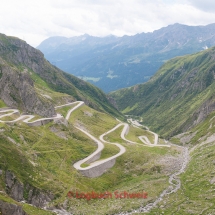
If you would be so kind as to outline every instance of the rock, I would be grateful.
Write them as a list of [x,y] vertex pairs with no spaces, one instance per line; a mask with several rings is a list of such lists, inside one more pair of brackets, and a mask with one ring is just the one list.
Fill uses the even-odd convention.
[[193,127],[204,120],[209,114],[215,110],[215,104],[214,100],[210,99],[212,100],[208,99],[210,100],[205,101],[197,111],[193,114],[193,118],[197,120],[192,120],[193,124],[192,127]]
[[29,215],[25,212],[24,212],[22,208],[20,208],[22,207],[14,204],[12,204],[5,202],[4,202],[0,200],[0,214],[3,215]]
[[68,124],[68,121],[64,118],[62,118],[58,120],[54,123],[61,125],[61,124],[66,126],[67,128]]
[[92,113],[88,111],[84,111],[84,115],[91,117],[93,116],[93,113]]
[[24,188],[23,184],[22,184],[18,181],[13,173],[9,171],[6,171],[5,178],[6,186],[6,190],[9,196],[15,200],[18,201],[22,201],[23,199],[23,194]]
[[7,137],[9,141],[16,145],[19,145],[20,147],[20,144],[17,144],[16,141],[9,137]]
[[53,198],[53,196],[50,196],[41,192],[40,192],[36,195],[30,196],[32,197],[28,199],[28,202],[33,205],[37,207],[40,207],[41,208],[48,204]]
[[214,184],[215,182],[215,177],[213,177],[210,181],[211,184]]
[[[29,184],[24,186],[16,177],[11,171],[6,171],[5,177],[6,187],[6,191],[8,195],[12,198],[17,201],[23,201],[25,199],[27,202],[28,203],[41,208],[43,207],[52,200],[54,199],[54,195],[43,192],[40,190],[30,185]],[[24,188],[25,190],[26,195],[27,194],[24,198]]]
[[37,188],[32,187],[31,185],[26,185],[25,188],[26,193],[28,193],[27,199],[26,199],[28,203],[34,205],[34,206],[42,208],[46,206],[47,204],[48,203],[54,199],[54,195],[48,193],[42,192],[43,191],[37,189]]
[[4,101],[6,105],[12,108],[21,108],[24,112],[29,113],[33,113],[46,117],[50,117],[56,114],[55,111],[54,107],[47,99],[45,100],[37,94],[34,88],[34,84],[32,80],[27,72],[22,72],[18,71],[7,65],[5,61],[4,61],[0,58],[0,98]]

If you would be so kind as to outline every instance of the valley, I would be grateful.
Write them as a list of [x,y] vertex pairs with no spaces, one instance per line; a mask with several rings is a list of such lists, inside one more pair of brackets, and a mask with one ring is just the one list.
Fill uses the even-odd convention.
[[[191,55],[175,58],[164,64],[151,80],[146,83],[109,93],[116,99],[119,109],[125,114],[132,116],[138,115],[141,119],[141,123],[145,124],[170,142],[185,148],[184,155],[181,171],[179,169],[180,177],[176,173],[171,176],[170,181],[175,185],[163,191],[155,202],[130,212],[123,214],[142,214],[147,213],[148,208],[152,209],[147,214],[214,214],[214,191],[215,187],[214,178],[214,161],[215,157],[213,152],[214,142],[214,83],[214,46],[213,48]],[[150,208],[156,203],[157,207]],[[173,192],[175,187],[178,192]]]
[[[194,54],[174,58],[164,63],[157,72],[148,82],[111,92],[107,95],[98,88],[87,82],[65,72],[50,64],[39,50],[35,49],[20,39],[0,34],[0,191],[0,214],[19,215],[49,215],[96,214],[116,214],[120,215],[129,214],[174,214],[178,215],[199,214],[207,215],[215,213],[214,206],[215,174],[214,170],[215,158],[214,148],[215,134],[215,81],[215,47],[209,48]],[[114,194],[109,198],[86,198],[81,194],[104,193]],[[113,80],[119,77],[109,68],[107,77]],[[176,30],[185,26],[176,25],[171,27]],[[213,42],[213,34],[207,41]],[[142,193],[144,197],[136,197]],[[132,58],[135,63],[139,62]]]
[[97,37],[86,34],[69,38],[58,36],[48,38],[42,42],[37,48],[42,51],[47,59],[54,65],[65,71],[91,83],[100,88],[105,92],[109,92],[128,87],[148,81],[165,62],[175,57],[194,53],[208,49],[215,45],[215,24],[211,24],[206,26],[190,26],[176,23],[151,32],[145,33],[141,33],[131,36],[126,35],[121,37],[111,35],[106,37]]
[[[91,158],[95,155],[96,157],[99,147],[99,143],[96,151],[95,151],[89,156],[73,164],[73,165],[81,174],[85,175],[83,171],[89,170],[87,171],[91,170],[96,166],[100,166],[100,171],[99,175],[94,171],[91,172],[95,174],[93,176],[91,175],[90,177],[97,177],[103,174],[104,173],[107,175],[111,174],[111,176],[114,172],[117,173],[111,168],[111,169],[107,171],[107,164],[105,170],[102,166],[105,162],[118,158],[115,165],[115,160],[113,165],[109,166],[108,165],[108,169],[113,166],[114,165],[114,167],[112,168],[117,168],[118,164],[118,159],[120,159],[122,163],[124,159],[119,156],[126,154],[127,151],[129,154],[134,150],[136,151],[138,147],[138,154],[144,151],[148,154],[153,153],[157,154],[158,157],[160,152],[161,151],[153,150],[148,150],[147,148],[152,148],[147,145],[146,145],[139,143],[134,142],[127,139],[126,138],[128,131],[131,126],[131,131],[137,130],[141,133],[142,128],[135,128],[134,126],[126,124],[127,123],[121,123],[116,120],[112,119],[108,117],[109,119],[109,124],[111,120],[111,124],[107,127],[113,126],[115,124],[116,126],[102,134],[99,138],[99,139],[104,143],[99,142],[104,146],[103,143],[118,145],[117,146],[122,149],[121,150],[120,152],[115,155],[113,155],[113,150],[110,154],[108,145],[105,145],[106,155],[108,151],[110,157],[94,162],[96,161]],[[66,122],[68,119],[68,122],[74,124],[74,129],[76,129],[80,136],[80,131],[82,134],[80,137],[83,136],[83,133],[85,134],[84,137],[87,138],[89,137],[92,141],[89,142],[96,142],[99,140],[87,132],[93,133],[97,138],[98,136],[98,129],[92,128],[91,127],[97,126],[98,121],[95,122],[96,124],[93,123],[89,124],[86,123],[91,118],[96,117],[97,119],[99,114],[101,118],[101,113],[95,112],[95,110],[91,109],[90,109],[81,102],[75,102],[69,104],[57,106],[57,108],[56,109],[60,111],[60,109],[65,107],[66,106],[73,106],[68,111],[66,115]],[[23,135],[22,139],[25,141],[26,137],[20,130],[22,130],[22,126],[24,126],[26,131],[33,128],[38,129],[40,129],[41,125],[42,125],[44,131],[44,125],[46,130],[49,126],[49,128],[56,133],[55,137],[56,139],[56,135],[62,138],[66,138],[66,136],[61,133],[61,135],[58,134],[60,133],[58,129],[53,129],[53,126],[56,127],[55,124],[61,125],[62,122],[65,123],[61,114],[61,118],[57,118],[57,122],[55,117],[53,120],[52,118],[52,122],[47,122],[46,118],[35,120],[42,122],[40,126],[38,128],[38,124],[31,125],[28,130],[25,124],[27,124],[23,118],[16,115],[9,109],[5,110],[4,108],[3,113],[0,117],[3,118],[6,116],[11,116],[11,118],[17,118],[10,121],[5,121],[1,120],[1,129],[6,130],[6,129],[9,125],[13,125],[13,128],[16,128],[16,124],[20,126],[18,133]],[[23,147],[27,150],[26,152],[30,151],[30,157],[28,158],[30,163],[31,164],[36,168],[39,164],[38,162],[39,160],[32,157],[32,155],[39,153],[37,152],[39,149],[40,153],[48,155],[49,159],[53,156],[49,153],[65,154],[65,155],[69,152],[70,152],[69,148],[65,150],[62,147],[59,149],[50,150],[49,147],[47,148],[48,145],[44,148],[43,144],[45,140],[41,139],[37,143],[33,144],[33,148],[29,149],[26,148],[26,144],[23,146],[19,145],[19,150]],[[17,145],[17,140],[18,139],[13,136],[8,139],[13,142],[10,143]],[[87,164],[87,160],[91,160],[91,164],[90,162],[87,167],[81,167],[81,164],[86,162]],[[135,182],[129,189],[130,192],[137,189],[132,188],[134,185],[140,183],[140,181],[136,179],[139,183]],[[81,179],[82,182],[81,184],[75,184],[75,189],[79,189],[77,188],[83,183],[82,179],[87,180],[83,178],[79,176],[79,180]],[[170,150],[164,150],[165,154],[169,151],[169,154],[173,149],[173,151],[177,152],[177,148],[173,147],[175,148]],[[74,181],[77,176],[76,172],[76,176],[72,174],[75,174],[70,171],[69,171]],[[150,132],[142,130],[146,137],[149,132],[148,136],[150,136]],[[82,121],[80,121],[80,115],[82,112],[82,117],[86,118]],[[156,182],[156,177],[153,181],[149,181],[147,180],[149,184]],[[116,138],[117,135],[118,136],[117,141],[118,142],[120,143],[113,143],[113,139],[111,138],[114,138],[114,142],[115,142]],[[154,146],[159,146],[156,141],[155,145],[153,140],[153,143],[149,143]],[[64,162],[65,157],[64,157],[62,161],[60,166],[65,165]],[[126,198],[125,200],[121,200],[123,204],[127,204]],[[31,206],[29,206],[29,210],[25,210],[30,214],[31,210]],[[115,186],[118,187],[120,182],[119,180]],[[59,212],[59,214],[62,213],[58,211],[63,211],[64,209],[60,210],[53,210]],[[53,145],[49,139],[49,146]],[[28,208],[25,204],[22,208]],[[99,205],[100,205],[99,201],[95,203]],[[117,203],[117,207],[119,206],[119,202],[115,202]],[[98,186],[93,185],[94,189]],[[113,134],[117,132],[119,134],[118,135]],[[74,199],[73,199],[70,201],[78,201]],[[108,200],[111,201],[113,205],[113,198],[112,200]],[[102,188],[97,188],[98,191]],[[142,200],[137,200],[138,203]],[[42,147],[42,151],[41,152],[40,147]],[[105,157],[103,156],[101,152],[101,157]],[[102,179],[95,179],[99,181]],[[9,111],[9,114],[5,113]],[[100,156],[97,156],[98,160]],[[123,189],[123,185],[122,187],[119,189]],[[141,201],[145,202],[147,201],[143,200]],[[90,207],[87,207],[88,211]],[[3,135],[3,137],[5,132],[4,130]],[[140,149],[142,148],[146,148],[147,149]],[[134,173],[137,171],[135,169]],[[84,210],[87,209],[83,207]],[[7,133],[8,137],[10,136]],[[135,158],[136,160],[139,157]],[[110,179],[109,184],[110,182],[112,183]],[[124,181],[121,178],[122,182]],[[42,212],[45,214],[45,211]],[[73,113],[74,111],[74,115],[73,117]],[[70,116],[71,114],[71,118],[70,120]],[[77,120],[78,118],[78,122],[77,124]],[[104,121],[102,120],[102,122],[106,122]],[[77,127],[78,125],[79,123],[79,127]],[[52,164],[53,160],[50,164]],[[112,186],[110,183],[109,186],[111,185],[112,188]],[[157,141],[157,138],[153,138],[156,139]],[[107,176],[103,179],[104,180]],[[148,138],[151,139],[151,137]],[[103,212],[100,213],[103,214]],[[32,127],[35,126],[37,127]],[[123,129],[120,128],[122,127]],[[120,176],[119,174],[118,177]],[[127,182],[126,185],[127,187]],[[47,214],[49,213],[48,211]]]
[[[67,74],[50,64],[44,59],[42,54],[18,39],[1,35],[0,51],[1,55],[0,62],[1,85],[0,92],[0,121],[0,208],[2,213],[20,215],[81,214],[94,214],[95,210],[100,214],[108,213],[112,214],[137,208],[151,201],[155,201],[158,195],[169,186],[168,177],[181,167],[177,163],[181,158],[181,149],[176,146],[166,147],[167,143],[142,127],[134,120],[127,122],[126,117],[113,106],[108,97],[102,91],[90,84],[71,75]],[[68,191],[91,192],[122,192],[126,191],[130,193],[148,192],[148,199],[125,199],[93,199],[89,201],[85,199],[67,198]],[[15,52],[10,47],[16,47]]]

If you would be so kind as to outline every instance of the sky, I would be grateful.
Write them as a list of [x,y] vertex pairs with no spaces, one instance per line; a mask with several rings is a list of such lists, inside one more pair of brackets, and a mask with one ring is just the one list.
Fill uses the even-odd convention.
[[111,34],[116,36],[131,35],[144,32],[150,32],[172,24],[177,23],[196,26],[197,25],[205,25],[215,23],[215,0],[19,0],[0,0],[0,32],[9,36],[15,36],[26,41],[29,44],[35,47],[39,45],[44,40],[53,36],[60,36],[71,37],[86,34],[102,37],[107,36]]

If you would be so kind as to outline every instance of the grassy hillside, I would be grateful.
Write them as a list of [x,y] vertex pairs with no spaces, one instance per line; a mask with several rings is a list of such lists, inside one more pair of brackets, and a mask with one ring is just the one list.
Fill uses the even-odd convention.
[[[13,74],[17,73],[19,77],[25,74],[25,79],[23,78],[17,79],[17,82],[21,82],[28,81],[31,86],[31,90],[33,91],[31,80],[29,78],[33,79],[35,85],[39,85],[39,89],[51,90],[55,92],[64,93],[71,96],[69,100],[80,100],[85,101],[86,104],[93,108],[110,114],[116,117],[123,119],[123,115],[115,109],[106,96],[101,90],[87,82],[84,81],[62,71],[48,62],[40,51],[30,46],[25,42],[17,38],[13,37],[7,37],[6,35],[0,34],[0,80],[2,77],[2,70],[4,75],[5,79],[11,81],[6,76],[9,70],[13,70]],[[21,93],[15,94],[18,91],[22,92],[22,90],[15,86],[16,87],[15,92],[11,94],[13,101],[17,100]],[[17,107],[23,101],[23,97],[19,99]],[[0,97],[4,100],[6,96],[1,92]],[[12,86],[9,86],[9,90],[12,92],[13,88]],[[42,101],[45,99],[39,96],[40,100]],[[30,74],[30,78],[26,73]],[[50,99],[46,101],[52,102]],[[22,82],[20,85],[24,85]],[[7,67],[7,70],[4,68]]]
[[[59,123],[50,123],[40,127],[30,127],[23,123],[19,122],[13,125],[0,124],[0,145],[1,149],[0,154],[0,170],[2,170],[0,177],[0,188],[1,192],[0,197],[4,201],[20,205],[29,215],[40,214],[48,215],[52,212],[46,212],[27,204],[20,203],[10,198],[5,183],[5,177],[6,171],[10,171],[16,176],[16,180],[20,182],[26,187],[30,186],[36,188],[37,192],[52,193],[54,197],[51,203],[54,206],[60,206],[66,201],[67,203],[65,208],[75,214],[93,214],[96,209],[97,214],[114,213],[122,210],[129,210],[154,199],[164,188],[168,186],[168,176],[174,169],[164,161],[169,158],[177,160],[180,153],[177,148],[151,148],[140,145],[134,145],[125,143],[120,137],[121,128],[105,136],[109,141],[118,142],[125,146],[127,151],[121,157],[117,158],[116,164],[103,175],[97,178],[87,178],[83,176],[72,166],[73,163],[87,156],[96,149],[95,143],[72,125],[83,127],[96,137],[109,130],[119,123],[110,115],[95,110],[85,105],[72,114],[68,125]],[[92,191],[101,192],[108,191],[112,192],[119,191],[139,192],[146,190],[149,194],[149,199],[137,199],[134,201],[127,199],[109,199],[101,200],[69,199],[66,197],[68,190],[87,192]],[[132,140],[136,140],[135,135],[145,135],[151,138],[151,135],[144,130],[131,127],[129,134],[125,137]],[[118,153],[117,149],[106,144],[102,154],[102,159]],[[28,198],[27,190],[24,198]],[[58,112],[65,112],[64,108]]]
[[[73,112],[68,121],[51,122],[39,127],[30,127],[21,121],[13,124],[0,123],[0,202],[15,204],[20,207],[29,215],[52,215],[53,211],[42,210],[42,203],[48,201],[50,209],[57,208],[64,209],[73,214],[107,214],[113,214],[138,208],[157,199],[161,192],[169,186],[169,176],[180,168],[182,149],[173,145],[169,148],[150,148],[141,143],[137,136],[145,135],[153,143],[154,135],[146,130],[130,126],[126,139],[139,143],[133,144],[121,139],[122,126],[103,137],[108,141],[120,143],[126,148],[126,152],[116,159],[116,163],[101,176],[96,178],[87,178],[73,167],[74,163],[88,156],[98,148],[95,142],[75,127],[80,127],[97,138],[114,127],[120,122],[116,118],[125,119],[110,103],[102,91],[85,82],[63,72],[44,59],[40,52],[34,49],[19,39],[0,35],[0,74],[6,68],[10,68],[17,76],[19,82],[24,77],[23,83],[29,82],[33,88],[37,97],[43,101],[56,106],[77,100],[83,100],[85,104]],[[159,131],[161,135],[169,136],[192,127],[188,132],[172,137],[171,141],[178,144],[183,144],[194,148],[190,150],[191,156],[187,171],[181,176],[182,189],[160,203],[159,208],[155,208],[150,214],[169,214],[173,211],[177,214],[197,214],[200,208],[202,214],[213,213],[214,202],[213,197],[215,179],[213,167],[215,157],[213,151],[215,117],[214,93],[215,49],[211,49],[204,52],[189,56],[174,59],[165,64],[153,78],[146,84],[140,85],[113,93],[114,98],[118,98],[119,107],[126,113],[142,116],[143,123]],[[87,199],[67,198],[68,191],[90,192],[94,191],[100,193],[108,191],[114,195],[114,191],[136,193],[144,191],[148,193],[148,199],[118,199],[114,198],[85,200]],[[101,160],[117,154],[119,150],[115,145],[106,144],[101,154]],[[69,109],[74,106],[58,108],[56,112],[60,113],[65,117]],[[0,108],[4,108],[6,104],[4,94],[0,103]],[[2,120],[13,120],[18,116],[8,116]],[[166,143],[161,138],[158,143]],[[37,120],[40,115],[36,115]],[[84,163],[82,167],[87,167]]]
[[214,131],[215,133],[215,112],[213,111],[204,121],[188,131],[172,138],[171,141],[180,144],[185,144],[189,146],[190,156],[190,161],[186,170],[181,176],[182,188],[176,193],[171,194],[160,203],[157,208],[152,210],[149,214],[166,214],[168,215],[173,214],[177,215],[184,214],[186,215],[191,214],[201,214],[205,215],[210,214],[214,214],[215,212],[214,192],[215,188],[215,173],[214,168],[215,162],[215,154],[214,152],[215,148],[214,144],[215,138]]
[[214,80],[215,74],[215,63],[214,59],[215,53],[215,48],[213,48],[200,52],[196,54],[179,57],[173,59],[164,64],[154,76],[147,83],[138,85],[133,87],[113,92],[110,95],[115,99],[120,110],[125,114],[142,116],[143,124],[149,125],[151,129],[157,131],[161,135],[168,137],[184,131],[205,119],[205,118],[211,111],[215,110],[215,84]]

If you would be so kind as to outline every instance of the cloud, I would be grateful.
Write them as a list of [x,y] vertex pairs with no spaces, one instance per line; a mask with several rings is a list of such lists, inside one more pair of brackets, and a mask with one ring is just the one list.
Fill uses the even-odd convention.
[[1,4],[0,21],[0,32],[10,35],[17,36],[25,40],[32,45],[36,46],[45,39],[51,36],[63,36],[70,37],[80,35],[85,33],[96,36],[105,36],[111,34],[119,36],[125,35],[133,35],[137,33],[153,31],[170,24],[179,23],[191,25],[203,25],[211,23],[211,20],[215,20],[215,14],[210,12],[209,3],[214,5],[213,1],[205,0],[203,7],[201,1],[195,0],[135,0],[79,0],[39,0],[35,1],[31,0],[24,0],[20,1],[14,0],[8,0]]
[[215,12],[215,1],[213,0],[188,0],[189,3],[200,10],[207,12],[211,12],[211,13]]

